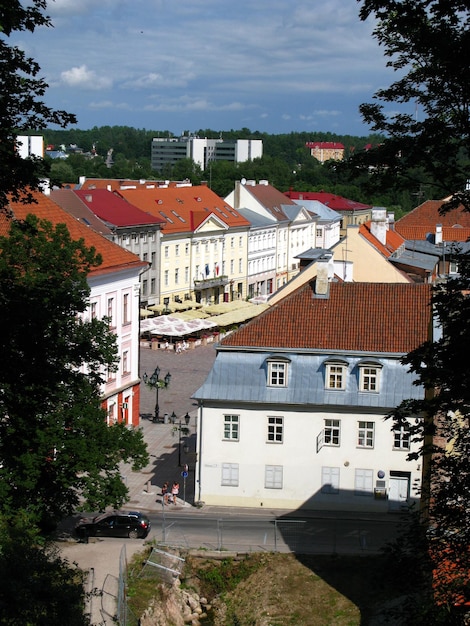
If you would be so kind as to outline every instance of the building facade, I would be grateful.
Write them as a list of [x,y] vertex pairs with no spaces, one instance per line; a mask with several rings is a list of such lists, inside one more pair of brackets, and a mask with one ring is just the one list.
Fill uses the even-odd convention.
[[328,282],[327,275],[320,271],[317,277],[226,338],[219,344],[215,363],[204,384],[194,395],[199,403],[196,478],[196,499],[212,505],[294,509],[319,509],[387,512],[409,507],[418,500],[421,481],[421,461],[407,461],[408,454],[415,449],[406,427],[395,430],[384,417],[405,398],[423,398],[424,391],[401,362],[402,356],[430,337],[430,286],[409,284],[372,284]]
[[159,137],[153,138],[151,148],[151,169],[161,172],[168,166],[173,167],[180,159],[191,159],[205,171],[211,162],[222,160],[237,163],[245,162],[263,156],[263,147],[262,140],[246,139],[230,140],[201,138],[192,136],[183,136],[181,137]]

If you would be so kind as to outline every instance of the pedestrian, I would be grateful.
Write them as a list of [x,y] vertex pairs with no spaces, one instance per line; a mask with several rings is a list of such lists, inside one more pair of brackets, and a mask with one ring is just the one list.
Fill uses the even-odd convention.
[[176,354],[180,354],[182,350],[181,348],[181,344],[179,341],[176,346]]
[[168,341],[169,340],[166,340],[164,346],[165,351],[168,351],[170,349],[170,345]]
[[162,496],[164,504],[168,504],[168,482],[165,482],[162,487]]
[[171,491],[173,500],[173,502],[176,506],[177,501],[177,497],[179,492],[179,483],[175,481],[174,480]]

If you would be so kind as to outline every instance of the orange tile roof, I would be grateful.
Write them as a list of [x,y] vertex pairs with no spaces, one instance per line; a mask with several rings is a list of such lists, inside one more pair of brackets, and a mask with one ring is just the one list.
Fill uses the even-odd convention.
[[223,346],[326,350],[357,351],[371,353],[391,353],[406,354],[428,339],[431,314],[430,302],[431,288],[428,284],[407,284],[334,282],[329,284],[329,297],[321,298],[314,295],[315,280],[304,285],[241,328],[222,340]]
[[70,186],[73,188],[85,190],[100,189],[105,189],[113,191],[118,190],[124,187],[131,187],[144,189],[150,186],[157,187],[163,187],[180,185],[185,183],[176,181],[148,180],[118,179],[108,179],[86,178],[84,182],[80,184]]
[[425,240],[427,235],[435,232],[437,223],[443,225],[443,240],[447,242],[452,241],[467,241],[470,231],[470,213],[466,211],[462,206],[443,215],[439,214],[439,210],[445,203],[445,201],[428,200],[417,207],[395,222],[395,229],[407,240]]
[[119,194],[130,203],[142,210],[156,217],[162,218],[166,221],[161,228],[163,234],[194,232],[211,214],[231,227],[250,227],[250,222],[242,216],[222,199],[205,185],[200,186],[173,188],[145,189],[119,190]]
[[359,226],[359,233],[380,252],[388,259],[399,247],[404,245],[405,239],[400,234],[393,230],[388,230],[386,234],[386,244],[384,245],[370,232],[371,222],[369,221]]
[[93,247],[101,254],[103,261],[101,265],[91,271],[89,275],[98,275],[115,271],[130,267],[143,268],[148,265],[137,256],[107,239],[92,229],[84,225],[60,207],[47,196],[41,193],[32,193],[37,203],[25,204],[17,202],[12,202],[9,207],[12,211],[15,218],[23,220],[29,214],[35,214],[38,218],[47,220],[54,224],[65,224],[73,240],[83,239],[88,247]]

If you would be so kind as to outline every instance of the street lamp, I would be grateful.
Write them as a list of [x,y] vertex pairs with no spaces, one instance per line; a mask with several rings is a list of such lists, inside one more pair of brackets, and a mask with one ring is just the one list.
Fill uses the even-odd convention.
[[160,369],[157,365],[152,375],[149,377],[146,372],[143,375],[143,379],[145,384],[151,389],[155,389],[156,393],[156,398],[155,411],[153,420],[156,424],[159,420],[159,389],[164,389],[168,387],[170,383],[171,377],[169,371],[163,379],[159,379]]
[[[179,438],[178,449],[178,466],[181,467],[181,452],[182,432],[186,437],[190,431],[188,427],[190,419],[189,412],[184,417],[185,422],[186,426],[182,426],[181,418],[179,421],[178,426],[174,426],[173,432],[178,431]],[[189,447],[185,445],[184,450],[185,452],[189,451]]]

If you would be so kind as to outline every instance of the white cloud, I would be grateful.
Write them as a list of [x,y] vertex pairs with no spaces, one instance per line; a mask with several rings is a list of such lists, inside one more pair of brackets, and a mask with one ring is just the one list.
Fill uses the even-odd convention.
[[72,67],[71,69],[61,72],[61,79],[63,83],[70,87],[76,87],[95,90],[100,90],[112,88],[112,81],[110,78],[103,76],[98,76],[95,71],[88,69],[86,65],[82,65],[79,67]]

